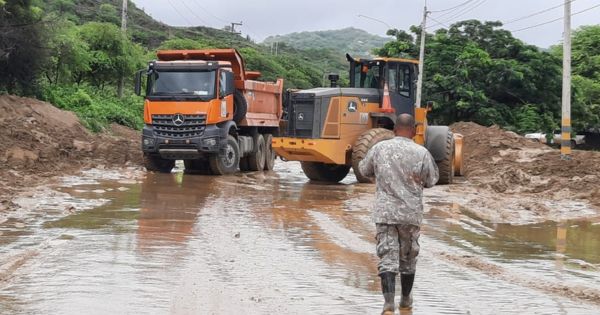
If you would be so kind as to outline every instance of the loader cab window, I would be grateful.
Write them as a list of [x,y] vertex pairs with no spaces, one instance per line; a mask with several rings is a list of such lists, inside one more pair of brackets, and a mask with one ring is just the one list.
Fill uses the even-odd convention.
[[411,92],[412,84],[411,77],[410,66],[401,64],[392,64],[394,63],[388,65],[388,78],[389,88],[391,92],[396,92],[405,97],[411,97]]
[[166,97],[173,96],[189,98],[211,99],[215,98],[216,82],[216,76],[215,71],[165,71],[155,70],[149,74],[148,87],[148,96],[153,97]]
[[382,75],[381,66],[376,63],[356,63],[354,70],[354,87],[359,88],[375,88],[379,89],[383,87]]

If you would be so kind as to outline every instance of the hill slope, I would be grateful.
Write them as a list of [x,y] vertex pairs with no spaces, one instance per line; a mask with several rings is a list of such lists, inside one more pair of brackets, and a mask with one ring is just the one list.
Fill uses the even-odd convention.
[[269,46],[274,42],[284,43],[292,47],[300,49],[330,49],[342,54],[348,53],[358,56],[371,56],[371,50],[382,46],[392,39],[371,34],[363,30],[350,27],[345,29],[321,31],[292,33],[285,35],[272,36],[265,39],[263,43]]

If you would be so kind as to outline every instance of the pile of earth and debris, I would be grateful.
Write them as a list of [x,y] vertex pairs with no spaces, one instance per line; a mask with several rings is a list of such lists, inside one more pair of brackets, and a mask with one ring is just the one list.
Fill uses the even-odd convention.
[[93,134],[82,125],[76,115],[71,112],[61,110],[48,103],[33,99],[4,95],[0,99],[0,175],[3,179],[0,184],[0,195],[10,194],[18,189],[39,182],[45,178],[76,172],[81,169],[101,166],[110,167],[118,167],[130,164],[140,165],[142,158],[139,146],[139,133],[123,126],[112,125],[103,133]]
[[545,145],[523,137],[513,132],[504,130],[496,126],[486,127],[470,122],[461,122],[451,125],[452,131],[464,134],[464,162],[466,169],[466,176],[471,182],[499,193],[531,193],[557,197],[586,199],[600,207],[600,152],[573,150],[570,161],[561,160],[560,150]]

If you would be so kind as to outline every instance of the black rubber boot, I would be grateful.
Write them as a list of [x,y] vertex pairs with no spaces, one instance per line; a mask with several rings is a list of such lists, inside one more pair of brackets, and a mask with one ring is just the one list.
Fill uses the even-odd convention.
[[391,272],[387,272],[380,274],[382,290],[383,295],[385,300],[382,315],[393,315],[395,310],[395,304],[394,300],[395,296],[395,284],[396,274]]
[[399,304],[400,309],[411,309],[412,307],[413,301],[411,292],[413,287],[415,276],[415,274],[401,274],[401,281],[402,293],[400,305]]

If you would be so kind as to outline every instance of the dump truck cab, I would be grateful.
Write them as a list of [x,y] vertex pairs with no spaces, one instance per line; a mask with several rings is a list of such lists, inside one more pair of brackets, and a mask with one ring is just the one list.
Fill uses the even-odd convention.
[[245,157],[252,161],[241,166],[242,170],[261,170],[274,159],[274,155],[268,151],[271,147],[266,145],[265,138],[277,133],[282,112],[281,97],[283,80],[274,83],[254,81],[261,75],[257,72],[245,71],[242,56],[235,49],[213,49],[211,50],[178,50],[160,51],[156,54],[159,59],[149,62],[147,69],[138,72],[136,78],[136,93],[140,94],[145,80],[144,125],[142,136],[142,147],[146,169],[151,171],[170,172],[177,160],[183,160],[187,171],[192,172],[219,174],[228,174],[237,170]]

